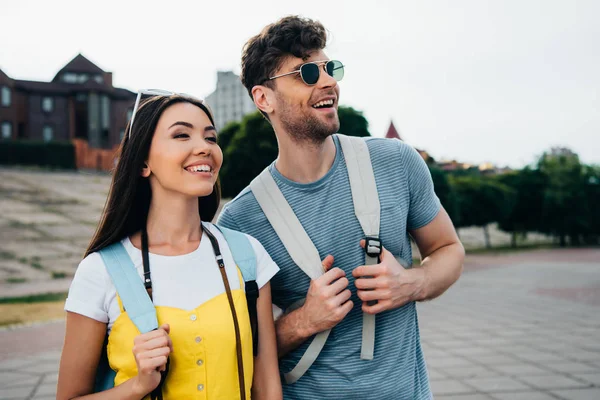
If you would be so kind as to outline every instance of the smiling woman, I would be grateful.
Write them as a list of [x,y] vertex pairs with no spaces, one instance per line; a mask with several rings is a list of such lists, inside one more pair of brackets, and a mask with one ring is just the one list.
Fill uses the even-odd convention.
[[[67,325],[58,383],[58,399],[85,398],[96,391],[96,398],[139,399],[148,395],[154,400],[188,398],[200,392],[209,399],[281,398],[269,281],[279,269],[255,238],[208,223],[215,217],[220,201],[218,176],[223,160],[211,111],[201,100],[165,91],[141,91],[120,149],[120,154],[101,221],[74,278],[66,301]],[[152,96],[139,102],[143,93]]]

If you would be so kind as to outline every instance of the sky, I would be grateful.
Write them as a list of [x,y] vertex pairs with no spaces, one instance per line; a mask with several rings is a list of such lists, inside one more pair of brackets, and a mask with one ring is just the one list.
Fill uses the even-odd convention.
[[283,1],[263,0],[241,1],[114,1],[90,2],[59,0],[48,1],[0,0],[0,69],[14,79],[51,80],[64,65],[80,52],[104,70],[113,72],[113,85],[135,91],[140,88],[161,88],[205,97],[215,89],[217,69],[239,72],[242,45],[266,25],[286,15],[296,14],[321,21],[330,33],[327,55],[346,64],[339,103],[363,111],[373,136],[384,136],[392,120],[404,141],[428,152],[438,160],[456,160],[475,164],[485,162],[517,168],[534,163],[543,152],[554,146],[570,147],[585,163],[600,163],[600,1],[588,0],[459,0]]

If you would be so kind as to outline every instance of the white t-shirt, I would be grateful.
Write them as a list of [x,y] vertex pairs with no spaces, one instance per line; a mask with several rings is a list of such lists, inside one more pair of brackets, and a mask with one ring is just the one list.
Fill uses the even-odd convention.
[[[191,253],[177,256],[166,256],[149,253],[149,261],[153,292],[153,301],[156,306],[167,306],[187,310],[192,310],[209,300],[225,292],[224,286],[211,243],[204,232],[199,247]],[[81,261],[74,276],[65,305],[65,310],[77,313],[108,324],[108,332],[121,312],[116,297],[116,290],[99,253],[91,253]],[[255,252],[257,261],[257,274],[256,283],[260,289],[280,270],[261,244],[253,237],[247,235]],[[211,224],[205,224],[218,240],[231,290],[243,288],[229,247],[221,232]],[[141,279],[143,275],[142,251],[134,247],[127,236],[121,241],[130,257]]]

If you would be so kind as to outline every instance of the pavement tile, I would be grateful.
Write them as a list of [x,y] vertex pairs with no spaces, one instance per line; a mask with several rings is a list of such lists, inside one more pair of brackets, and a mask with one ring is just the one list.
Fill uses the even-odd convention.
[[485,394],[471,394],[469,395],[462,394],[458,395],[447,395],[435,396],[435,400],[495,400],[491,397]]
[[14,372],[2,371],[0,374],[0,386],[16,383],[34,378],[34,379],[39,380],[40,378],[39,376],[35,376],[31,374],[26,373]]
[[459,394],[463,395],[470,394],[475,394],[476,390],[473,388],[464,384],[457,380],[437,380],[430,382],[431,388],[436,399],[438,395],[454,395]]
[[427,365],[439,369],[444,370],[451,367],[471,367],[476,365],[472,362],[462,357],[446,357],[444,358],[438,358],[426,359]]
[[567,377],[562,375],[543,375],[539,376],[519,376],[518,379],[534,387],[541,389],[560,389],[581,388],[590,386],[589,384],[578,381]]
[[477,366],[472,367],[452,367],[444,369],[444,373],[448,375],[449,377],[462,379],[466,378],[493,377],[497,377],[502,375],[495,371],[485,367]]
[[3,388],[0,392],[0,399],[2,400],[20,398],[26,399],[25,398],[29,397],[34,389],[34,387],[19,387],[15,388]]
[[56,382],[52,384],[43,384],[38,387],[35,393],[36,396],[56,396],[56,392],[57,388]]
[[567,400],[595,400],[600,399],[600,388],[592,388],[588,389],[583,389],[563,390],[553,391],[549,393],[551,393],[558,396],[562,399]]
[[56,362],[47,362],[40,361],[40,362],[34,365],[27,368],[27,371],[31,373],[44,374],[50,373],[54,373],[59,370],[58,369],[58,363]]
[[585,381],[600,387],[600,372],[596,372],[598,373],[582,373],[572,374],[574,377]]
[[567,362],[565,363],[544,363],[544,367],[557,372],[573,374],[574,373],[579,373],[596,372],[600,373],[600,369],[592,365],[584,363],[576,362]]
[[517,364],[497,365],[490,365],[491,368],[502,373],[502,374],[515,377],[523,375],[533,376],[538,375],[548,375],[550,372],[547,370],[543,369],[538,366],[526,363],[521,363]]
[[491,396],[496,400],[556,400],[556,397],[550,395],[542,392],[530,391],[526,392],[515,392],[499,393],[495,393]]
[[465,357],[476,363],[489,366],[500,365],[509,365],[521,362],[517,358],[507,355],[494,355],[492,356],[467,356]]
[[478,391],[488,393],[511,391],[517,391],[530,390],[532,388],[514,379],[507,377],[495,377],[493,378],[483,378],[465,379],[464,382],[469,385],[476,388]]
[[448,379],[447,375],[443,373],[436,369],[432,368],[428,368],[428,373],[430,381],[431,380],[439,380]]

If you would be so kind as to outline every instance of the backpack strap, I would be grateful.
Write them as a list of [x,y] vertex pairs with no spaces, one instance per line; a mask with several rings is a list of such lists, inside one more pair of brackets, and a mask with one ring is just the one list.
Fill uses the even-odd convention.
[[[251,182],[250,187],[262,210],[282,242],[293,261],[312,279],[316,279],[324,273],[319,253],[277,185],[267,168]],[[314,362],[322,350],[331,330],[327,330],[317,334],[312,341],[296,366],[290,372],[283,374],[287,384],[295,383],[309,368]]]
[[129,317],[141,333],[146,333],[158,328],[158,324],[155,307],[150,299],[142,281],[133,264],[126,250],[119,241],[99,251],[101,257],[110,276],[124,307],[127,312]]
[[[365,265],[371,265],[379,263],[379,258],[381,254],[381,242],[379,238],[380,224],[380,204],[373,170],[368,147],[364,139],[359,137],[352,137],[336,134],[340,142],[346,163],[354,206],[354,210],[365,235]],[[375,334],[375,315],[363,313],[363,325],[362,336],[361,359],[373,360]]]
[[235,262],[241,272],[245,282],[245,291],[252,334],[253,342],[253,352],[256,357],[258,348],[258,327],[257,302],[259,295],[259,289],[256,282],[257,272],[257,264],[256,255],[252,246],[247,236],[243,233],[215,225],[212,225],[220,230],[227,242]]

